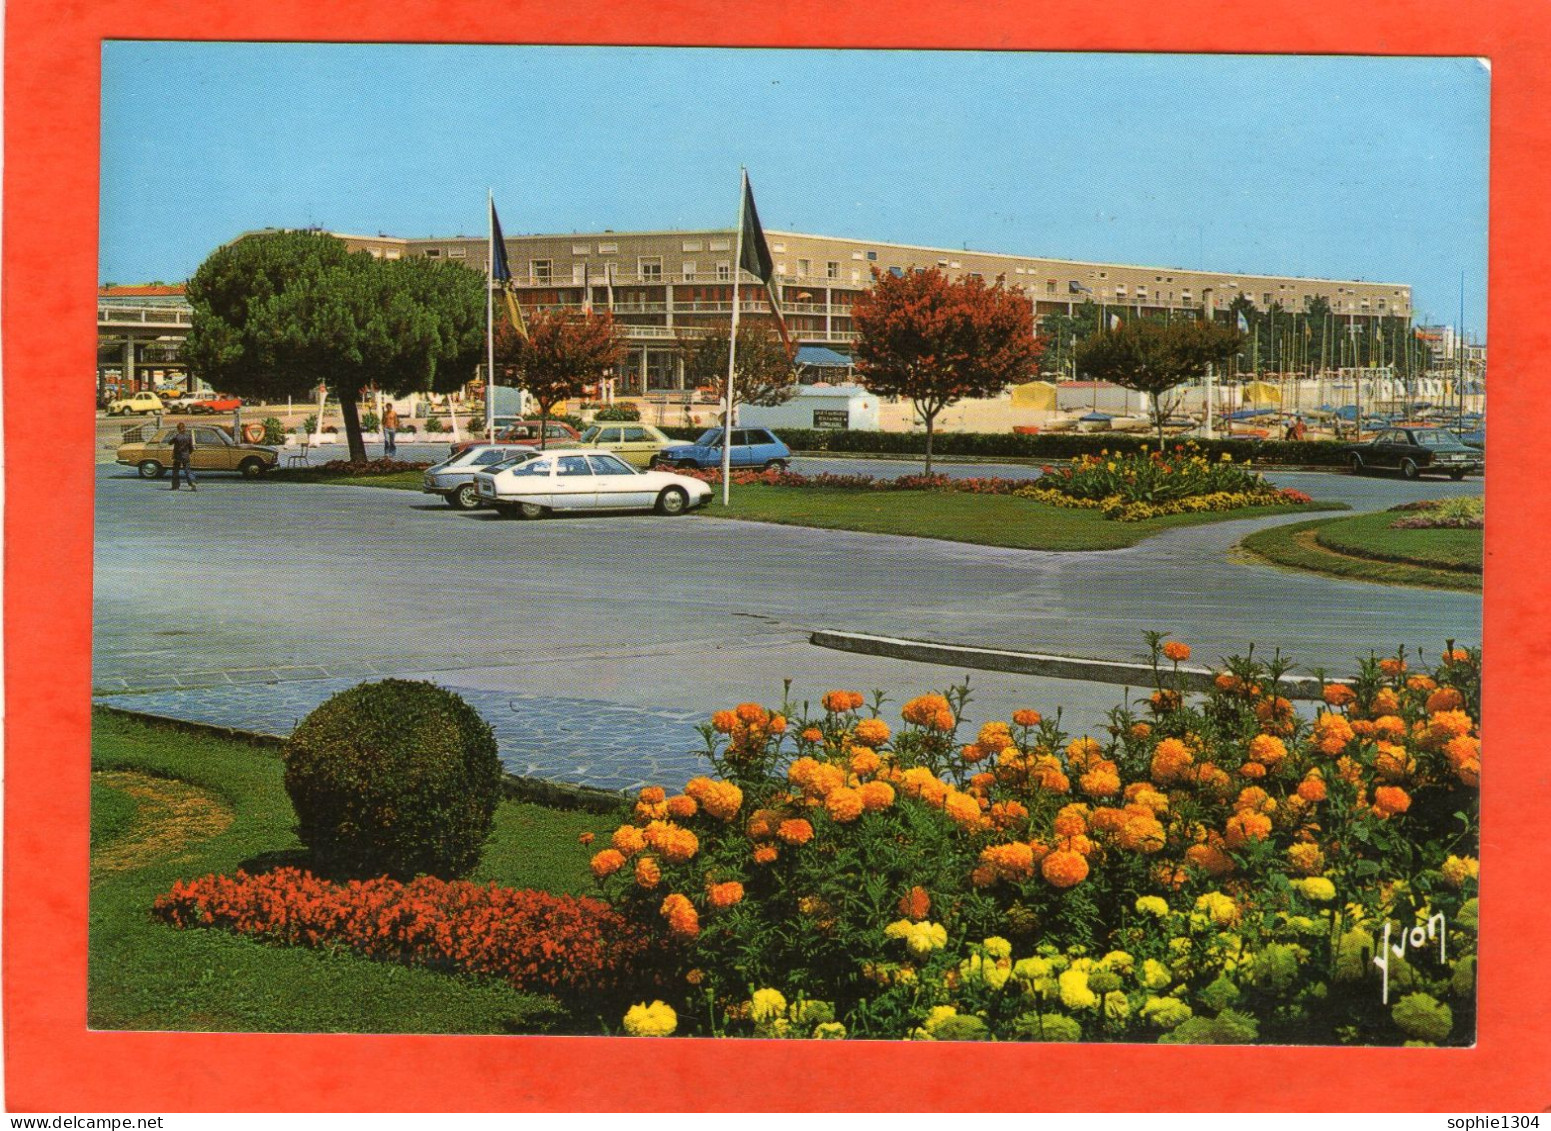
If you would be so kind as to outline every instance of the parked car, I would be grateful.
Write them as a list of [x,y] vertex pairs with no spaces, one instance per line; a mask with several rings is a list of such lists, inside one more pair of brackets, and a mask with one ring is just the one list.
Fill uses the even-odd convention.
[[126,397],[110,402],[106,409],[107,415],[142,414],[149,415],[165,412],[165,405],[161,398],[150,392],[138,392]]
[[176,407],[177,411],[193,414],[209,414],[233,412],[243,404],[242,398],[212,394],[199,394],[181,401]]
[[708,502],[713,492],[705,482],[663,471],[640,471],[612,453],[573,448],[542,452],[534,457],[501,465],[474,476],[479,504],[533,519],[558,510],[654,510],[666,515],[677,515]]
[[638,468],[648,468],[660,451],[674,443],[669,437],[652,425],[630,422],[606,422],[592,425],[582,433],[578,445],[612,452]]
[[1383,429],[1368,442],[1348,446],[1345,450],[1352,473],[1360,474],[1370,469],[1396,469],[1407,479],[1417,479],[1421,474],[1440,473],[1459,481],[1468,473],[1481,471],[1483,466],[1482,452],[1463,443],[1454,433],[1442,428],[1403,427]]
[[[764,428],[735,428],[732,432],[732,443],[730,451],[730,467],[737,468],[785,469],[789,464],[792,452],[778,437]],[[675,444],[661,451],[652,464],[657,467],[670,466],[682,468],[720,468],[723,456],[721,428],[710,428],[691,444]]]
[[479,504],[474,478],[477,472],[489,470],[506,461],[537,454],[537,449],[527,445],[505,444],[476,444],[427,469],[424,474],[422,492],[440,495],[454,508],[467,510],[476,508]]
[[[520,420],[510,421],[497,417],[494,442],[536,445],[540,442],[541,422],[536,420]],[[551,445],[572,446],[581,438],[574,428],[562,421],[549,420],[542,422],[542,434],[546,443]],[[451,451],[455,455],[477,443],[485,442],[478,439],[473,439],[453,445]]]
[[[250,478],[260,476],[278,465],[279,454],[276,448],[236,441],[225,429],[212,425],[203,424],[190,427],[196,444],[191,459],[191,467],[197,471],[237,471]],[[153,479],[161,477],[172,464],[171,440],[177,429],[165,427],[157,430],[149,440],[126,443],[117,449],[116,463],[137,467],[141,478]]]

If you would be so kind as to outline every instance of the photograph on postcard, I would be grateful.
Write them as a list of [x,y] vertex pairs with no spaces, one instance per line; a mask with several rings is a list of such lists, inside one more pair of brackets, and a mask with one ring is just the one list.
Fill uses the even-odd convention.
[[1472,1046],[1476,1036],[1490,69],[1477,58],[123,41],[102,44],[92,631],[91,878],[87,1023],[93,1030],[584,1035],[1354,1046]]

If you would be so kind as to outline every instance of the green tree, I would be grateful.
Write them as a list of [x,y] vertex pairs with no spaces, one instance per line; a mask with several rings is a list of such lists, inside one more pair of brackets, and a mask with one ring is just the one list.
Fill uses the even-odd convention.
[[970,275],[953,281],[936,268],[898,275],[873,273],[874,284],[852,306],[857,371],[867,388],[880,395],[910,398],[926,430],[925,471],[930,474],[935,419],[945,408],[966,397],[992,397],[1010,385],[1033,377],[1046,343],[1034,334],[1032,301],[1021,293]]
[[221,390],[252,399],[305,398],[322,383],[341,401],[351,460],[365,460],[357,403],[365,389],[374,386],[395,395],[453,391],[471,379],[482,352],[485,279],[460,264],[425,259],[379,260],[364,252],[352,253],[336,237],[314,232],[275,232],[240,240],[212,252],[190,280],[187,293],[194,312],[185,351],[192,374]]
[[1040,331],[1047,343],[1047,349],[1040,359],[1042,371],[1068,377],[1072,376],[1076,345],[1099,331],[1101,318],[1101,308],[1089,298],[1075,308],[1072,314],[1047,314],[1040,320]]
[[[510,362],[521,385],[538,404],[540,421],[546,421],[555,403],[581,395],[586,386],[598,383],[610,369],[623,361],[624,347],[611,314],[606,311],[578,314],[563,310],[537,310],[527,318],[527,338],[522,338],[503,323],[498,339],[498,359]],[[544,443],[542,425],[540,445]]]
[[[738,404],[769,406],[781,404],[795,395],[798,388],[795,364],[777,335],[771,328],[755,323],[743,323],[738,330],[736,356],[737,371],[734,383],[734,410]],[[717,327],[698,339],[687,339],[684,343],[684,373],[687,387],[714,388],[719,402],[725,405],[731,327]]]
[[1162,321],[1149,319],[1127,322],[1112,332],[1096,335],[1080,345],[1076,354],[1079,371],[1089,378],[1108,381],[1149,395],[1151,416],[1161,442],[1164,422],[1176,409],[1179,397],[1169,394],[1186,381],[1203,377],[1209,364],[1219,366],[1238,352],[1243,338],[1236,329],[1213,322],[1185,319]]

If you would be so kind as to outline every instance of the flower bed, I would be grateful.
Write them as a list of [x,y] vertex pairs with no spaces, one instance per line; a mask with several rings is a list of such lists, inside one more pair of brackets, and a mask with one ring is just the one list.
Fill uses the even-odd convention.
[[1139,451],[1079,455],[1065,468],[1045,467],[1042,478],[1015,493],[1057,505],[1096,508],[1112,519],[1131,522],[1171,514],[1237,509],[1243,507],[1309,503],[1311,498],[1302,492],[1278,490],[1245,464],[1235,464],[1226,452],[1216,461],[1209,460],[1195,444],[1177,445],[1170,451],[1149,450],[1145,444]]
[[154,903],[153,914],[177,928],[216,927],[281,945],[345,949],[372,958],[466,974],[499,977],[519,989],[575,999],[606,995],[626,985],[639,990],[649,938],[600,900],[421,877],[407,884],[385,879],[334,884],[292,867],[258,875],[210,876],[178,883]]
[[882,698],[835,690],[816,711],[745,704],[717,714],[704,732],[715,775],[693,779],[681,795],[646,788],[591,866],[609,900],[673,954],[663,992],[625,1016],[627,1032],[900,1038],[1219,1042],[1469,1044],[1474,1032],[1479,654],[1452,647],[1432,672],[1413,672],[1404,655],[1366,663],[1354,685],[1330,685],[1319,717],[1302,721],[1278,687],[1289,666],[1234,659],[1201,702],[1187,702],[1172,673],[1190,649],[1151,637],[1157,686],[1140,713],[1117,708],[1103,737],[1072,736],[1031,708],[980,726],[972,742],[959,739],[968,689],[908,700],[897,730],[878,715]]

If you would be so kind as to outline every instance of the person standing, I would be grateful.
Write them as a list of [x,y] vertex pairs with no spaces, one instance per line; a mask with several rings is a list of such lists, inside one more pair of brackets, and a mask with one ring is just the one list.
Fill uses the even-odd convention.
[[386,408],[381,421],[385,458],[392,458],[396,453],[396,443],[395,434],[399,421],[395,407],[390,403]]
[[191,491],[198,491],[191,467],[191,460],[195,447],[194,437],[187,429],[183,422],[179,422],[171,441],[172,457],[172,484],[169,490],[178,490],[180,471],[186,480]]

